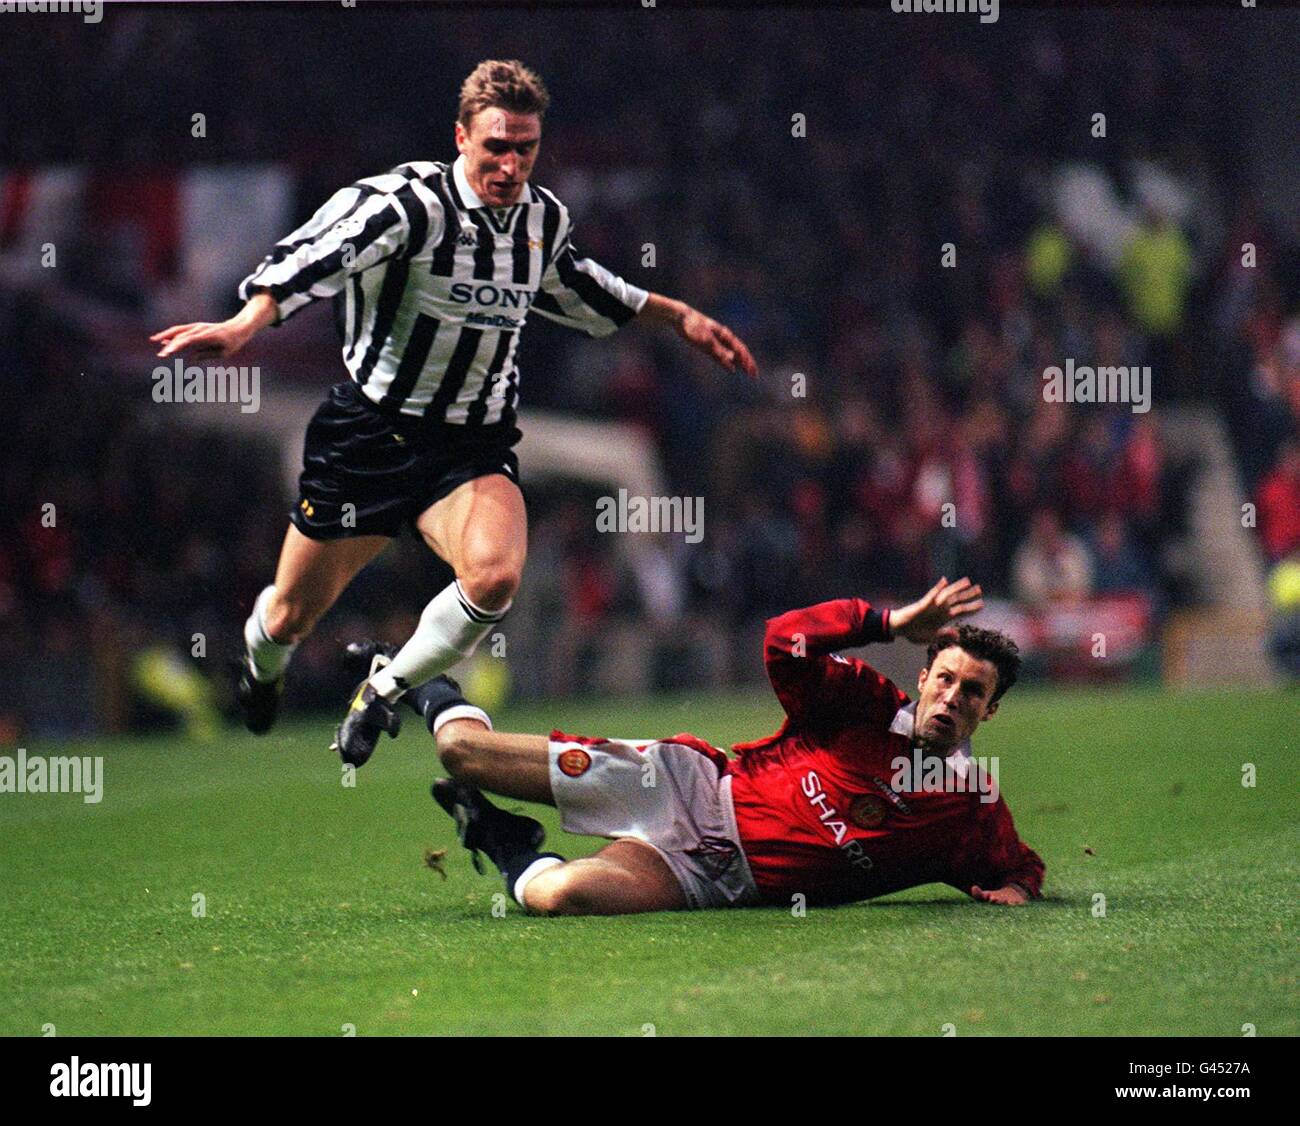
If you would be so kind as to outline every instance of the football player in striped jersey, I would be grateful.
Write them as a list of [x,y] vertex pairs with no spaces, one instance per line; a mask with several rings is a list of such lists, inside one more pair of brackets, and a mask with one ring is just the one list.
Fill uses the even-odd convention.
[[335,386],[308,426],[299,492],[273,582],[262,590],[244,629],[246,646],[236,690],[248,729],[261,734],[273,725],[290,656],[355,576],[407,525],[453,568],[456,579],[425,607],[415,632],[390,663],[368,675],[357,688],[334,743],[345,762],[360,766],[371,756],[381,734],[399,730],[396,698],[469,655],[511,607],[526,555],[527,525],[516,455],[519,372],[514,361],[520,333],[529,311],[599,338],[634,320],[669,328],[726,369],[758,374],[747,346],[728,328],[684,303],[634,286],[575,250],[570,212],[548,189],[530,183],[549,97],[539,76],[517,61],[487,60],[463,84],[455,130],[456,162],[410,162],[339,190],[308,222],[281,241],[239,288],[246,305],[228,322],[178,324],[153,335],[161,357],[229,358],[257,333],[320,298],[334,298],[344,329],[343,358],[350,378]]

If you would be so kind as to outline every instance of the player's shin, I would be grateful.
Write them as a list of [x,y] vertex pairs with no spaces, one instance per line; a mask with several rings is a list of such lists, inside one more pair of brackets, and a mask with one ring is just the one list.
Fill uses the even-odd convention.
[[256,680],[266,682],[278,680],[283,674],[284,670],[297,647],[297,642],[282,644],[271,638],[266,625],[268,607],[275,592],[274,585],[267,585],[259,595],[244,628],[244,635],[249,666]]
[[464,593],[458,581],[454,581],[425,607],[415,632],[387,666],[375,673],[370,682],[378,694],[393,702],[405,691],[423,683],[472,654],[479,643],[505,615],[510,605],[498,611],[488,611],[476,606]]

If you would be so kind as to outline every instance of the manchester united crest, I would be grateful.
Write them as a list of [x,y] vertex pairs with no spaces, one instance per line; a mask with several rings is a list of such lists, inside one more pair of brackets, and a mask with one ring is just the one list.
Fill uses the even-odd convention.
[[557,764],[562,773],[573,778],[579,777],[587,771],[591,764],[590,755],[584,750],[577,748],[570,748],[561,753],[557,759]]
[[872,829],[880,826],[883,822],[888,810],[886,803],[880,798],[874,795],[868,794],[857,797],[850,806],[849,815],[854,824],[865,829]]

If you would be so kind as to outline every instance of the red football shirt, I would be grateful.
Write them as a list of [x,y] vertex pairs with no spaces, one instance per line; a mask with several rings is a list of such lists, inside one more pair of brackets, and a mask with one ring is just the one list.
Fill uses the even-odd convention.
[[[888,640],[887,618],[863,600],[846,598],[790,612],[767,622],[765,668],[788,717],[779,731],[766,739],[736,746],[737,757],[728,764],[740,841],[765,902],[788,904],[797,892],[811,905],[856,901],[931,882],[943,882],[968,893],[973,884],[990,891],[1015,881],[1032,897],[1040,896],[1044,863],[1017,835],[1010,811],[995,787],[982,795],[971,780],[941,785],[926,771],[916,780],[934,788],[894,789],[899,758],[915,761],[910,740],[914,707],[905,693],[863,661],[834,655],[833,650]],[[964,745],[948,757],[958,774],[977,769]]]

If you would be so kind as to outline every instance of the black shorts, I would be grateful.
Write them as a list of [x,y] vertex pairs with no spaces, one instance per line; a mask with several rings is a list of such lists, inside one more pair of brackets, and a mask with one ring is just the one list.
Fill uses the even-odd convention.
[[518,459],[512,448],[521,437],[517,426],[464,427],[444,423],[431,426],[418,418],[380,411],[351,380],[336,384],[310,421],[306,434],[298,503],[289,515],[293,524],[309,539],[330,540],[363,535],[397,536],[425,510],[466,481],[499,472],[519,484]]

